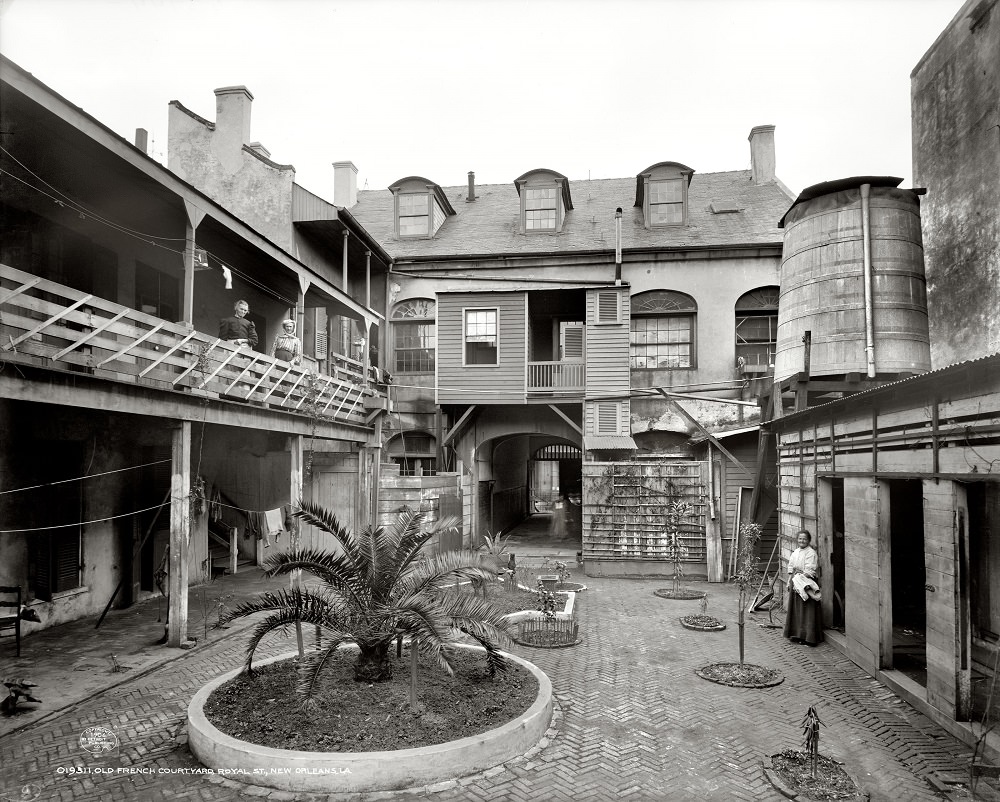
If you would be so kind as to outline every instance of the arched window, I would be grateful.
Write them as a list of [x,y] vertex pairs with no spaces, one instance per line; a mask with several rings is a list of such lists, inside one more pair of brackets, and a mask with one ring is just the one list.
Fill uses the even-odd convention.
[[746,372],[767,373],[774,365],[779,296],[779,286],[765,286],[747,292],[738,299],[735,306],[735,327],[736,337],[735,352],[738,366]]
[[413,431],[394,436],[387,444],[386,451],[390,461],[400,466],[400,476],[407,476],[436,475],[436,438],[425,432]]
[[637,294],[631,300],[630,366],[634,369],[686,369],[696,367],[695,328],[697,305],[693,298],[683,293],[667,290],[656,290]]
[[436,329],[435,318],[435,301],[419,298],[400,302],[393,307],[392,318],[394,353],[394,373],[433,373],[435,368]]

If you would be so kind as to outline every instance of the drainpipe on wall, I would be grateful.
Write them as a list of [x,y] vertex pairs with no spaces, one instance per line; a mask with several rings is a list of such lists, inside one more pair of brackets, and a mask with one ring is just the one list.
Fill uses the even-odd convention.
[[615,215],[616,237],[616,244],[615,259],[616,263],[615,278],[616,285],[620,285],[622,277],[622,256],[621,233],[622,207],[617,207]]
[[867,375],[870,379],[875,377],[874,333],[873,316],[873,276],[871,246],[870,215],[870,184],[862,184],[860,188],[861,194],[862,227],[863,235],[864,281],[865,329],[867,370]]

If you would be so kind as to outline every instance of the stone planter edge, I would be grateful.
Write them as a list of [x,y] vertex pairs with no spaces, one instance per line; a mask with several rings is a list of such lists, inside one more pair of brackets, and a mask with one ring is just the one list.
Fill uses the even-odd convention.
[[[524,754],[543,739],[553,717],[553,697],[551,681],[536,665],[505,651],[504,656],[527,669],[538,680],[539,690],[535,702],[520,717],[492,730],[455,741],[424,747],[390,751],[353,753],[296,751],[270,748],[242,741],[219,731],[205,716],[203,707],[212,691],[239,674],[243,668],[234,669],[207,683],[194,696],[188,706],[187,724],[189,749],[201,763],[221,775],[248,784],[292,792],[343,793],[396,790],[427,785],[482,771]],[[298,654],[290,652],[255,663],[261,665],[292,659]],[[459,644],[460,648],[479,650],[483,647]]]

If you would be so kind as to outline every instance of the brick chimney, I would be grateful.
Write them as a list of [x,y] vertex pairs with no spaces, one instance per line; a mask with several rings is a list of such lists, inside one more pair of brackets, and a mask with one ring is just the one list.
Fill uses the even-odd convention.
[[357,178],[358,168],[350,161],[333,162],[334,172],[334,189],[333,204],[345,208],[352,208],[357,202]]
[[475,189],[475,173],[472,171],[468,171],[468,195],[466,201],[469,202],[473,202],[476,200]]
[[148,155],[148,133],[146,129],[140,128],[135,128],[135,139],[134,141],[135,147],[142,151],[143,153]]
[[254,97],[245,86],[232,86],[215,89],[216,101],[216,135],[221,135],[229,142],[235,141],[236,146],[240,148],[249,141],[250,133],[251,105]]
[[751,155],[752,179],[754,184],[759,185],[774,182],[776,178],[776,163],[775,154],[774,125],[756,126],[752,129],[748,138],[750,143]]

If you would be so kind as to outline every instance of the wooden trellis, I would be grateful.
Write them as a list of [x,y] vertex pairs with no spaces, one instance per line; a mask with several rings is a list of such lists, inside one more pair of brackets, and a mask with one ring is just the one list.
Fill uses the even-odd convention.
[[692,504],[692,514],[678,522],[679,541],[686,547],[685,563],[703,563],[707,560],[705,532],[707,466],[700,462],[645,462],[583,463],[583,559],[669,561],[667,514],[667,504]]

